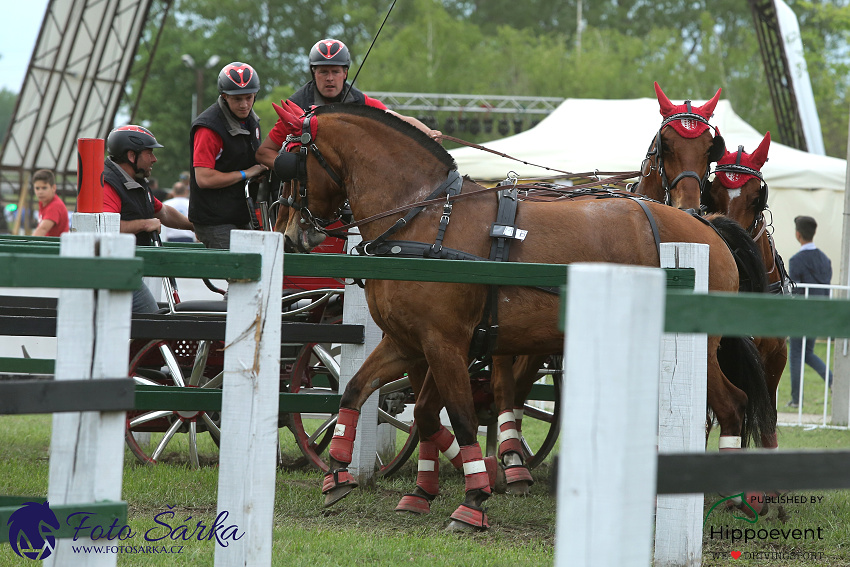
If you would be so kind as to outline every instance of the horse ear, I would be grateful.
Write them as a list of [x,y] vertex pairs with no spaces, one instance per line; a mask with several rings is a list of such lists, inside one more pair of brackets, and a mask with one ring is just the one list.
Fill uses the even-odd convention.
[[761,168],[768,159],[767,155],[770,144],[770,132],[768,131],[762,141],[757,148],[751,155],[752,163],[757,166],[756,169],[761,170]]
[[656,94],[660,107],[661,115],[665,117],[671,114],[675,111],[675,106],[663,92],[661,88],[657,82],[654,82],[654,86]]
[[713,139],[712,144],[709,150],[708,157],[708,162],[716,162],[723,158],[725,154],[726,150],[725,141],[721,135],[717,134]]
[[713,113],[716,106],[719,100],[722,89],[719,88],[713,98],[706,102],[703,106],[699,107],[699,114],[706,118],[710,118]]
[[296,115],[294,115],[287,104],[283,101],[281,101],[284,106],[280,106],[273,102],[272,105],[282,122],[287,128],[290,133],[300,134],[301,128],[301,122]]

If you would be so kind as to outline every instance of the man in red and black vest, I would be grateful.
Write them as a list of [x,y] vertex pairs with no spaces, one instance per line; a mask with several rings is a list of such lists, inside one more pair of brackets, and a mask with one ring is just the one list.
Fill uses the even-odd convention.
[[[151,174],[153,165],[157,160],[153,149],[163,147],[146,128],[136,125],[126,125],[115,129],[108,135],[106,143],[108,156],[104,163],[104,212],[120,213],[120,232],[136,235],[136,245],[153,245],[154,235],[160,231],[161,225],[186,230],[193,230],[193,226],[189,219],[172,207],[162,204],[153,194],[147,181]],[[145,284],[133,294],[133,312],[152,312],[158,309],[156,302]]]
[[[351,61],[349,50],[342,41],[334,39],[325,39],[318,42],[312,47],[309,57],[312,80],[305,84],[288,99],[306,111],[314,107],[339,102],[365,105],[382,109],[413,125],[436,140],[442,133],[431,129],[416,118],[401,115],[390,110],[379,100],[368,96],[346,82]],[[256,160],[269,168],[273,168],[274,162],[285,142],[287,130],[279,119],[256,153]]]
[[252,109],[260,86],[259,78],[251,65],[239,62],[234,62],[225,66],[218,75],[219,96],[216,102],[199,115],[192,124],[190,139],[192,154],[192,166],[190,170],[190,192],[189,219],[194,223],[196,237],[208,248],[228,249],[230,245],[230,232],[235,229],[250,229],[252,212],[246,199],[246,184],[267,171],[266,167],[257,163],[255,155],[261,140],[259,119]]

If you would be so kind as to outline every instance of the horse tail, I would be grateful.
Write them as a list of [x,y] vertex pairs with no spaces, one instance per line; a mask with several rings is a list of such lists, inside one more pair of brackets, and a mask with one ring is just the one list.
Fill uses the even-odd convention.
[[739,274],[739,291],[746,292],[764,293],[768,292],[767,270],[761,252],[747,231],[735,221],[723,215],[712,215],[705,218],[725,241],[736,262]]
[[775,437],[777,416],[775,407],[768,390],[763,361],[751,337],[722,337],[718,351],[718,361],[723,372],[732,384],[744,392],[748,399],[742,426],[742,446],[747,447],[751,442],[756,446],[762,446],[762,439]]

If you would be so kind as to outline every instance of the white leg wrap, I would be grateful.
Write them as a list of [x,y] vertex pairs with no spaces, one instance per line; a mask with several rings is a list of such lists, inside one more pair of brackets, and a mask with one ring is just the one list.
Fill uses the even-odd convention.
[[522,420],[524,415],[524,409],[522,408],[515,408],[513,411],[515,419],[516,420]]
[[435,461],[431,460],[423,459],[418,460],[418,471],[423,472],[430,472],[435,470]]
[[473,461],[465,462],[463,466],[464,475],[469,475],[477,473],[486,473],[487,471],[486,466],[483,460],[477,460]]
[[499,431],[498,436],[498,443],[500,444],[506,440],[511,438],[520,439],[520,433],[515,429],[508,429],[503,431]]
[[720,436],[718,445],[720,449],[740,449],[742,446],[742,440],[740,436]]
[[513,411],[506,411],[499,414],[498,419],[498,426],[500,427],[504,424],[508,422],[515,423],[515,417]]
[[455,438],[449,448],[444,451],[444,455],[450,460],[454,459],[460,452],[460,448],[458,443]]

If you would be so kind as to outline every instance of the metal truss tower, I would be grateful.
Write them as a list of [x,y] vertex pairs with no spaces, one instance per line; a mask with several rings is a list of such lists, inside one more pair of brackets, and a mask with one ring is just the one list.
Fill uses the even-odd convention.
[[[56,173],[62,194],[74,194],[77,169],[76,140],[80,138],[105,138],[113,126],[119,111],[133,117],[149,68],[133,64],[140,51],[147,54],[150,63],[173,0],[50,0],[0,155],[0,190],[24,188],[20,193],[19,210],[27,203],[30,171],[48,168]],[[141,86],[129,97],[126,86],[130,80]]]

